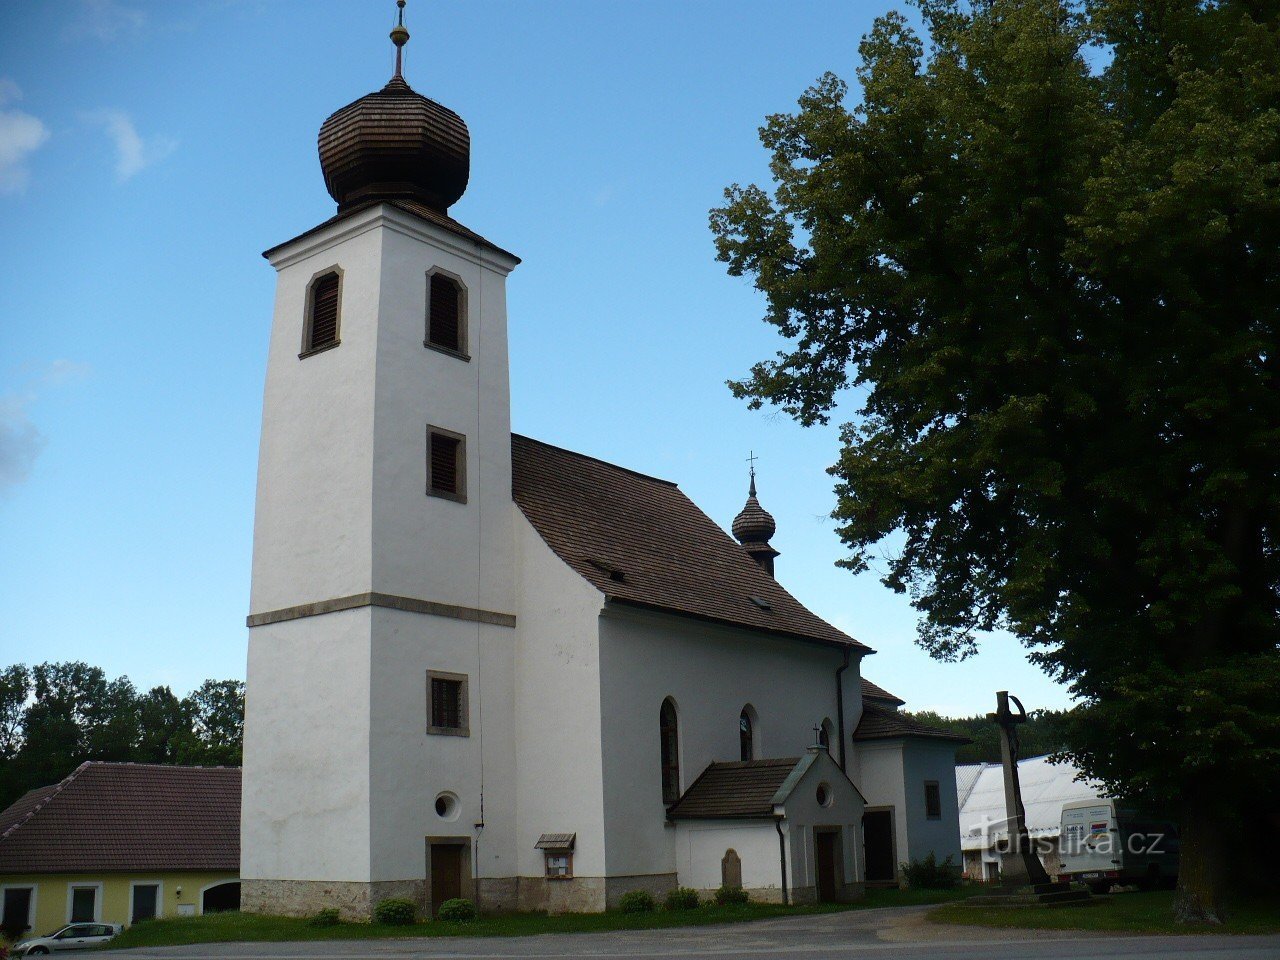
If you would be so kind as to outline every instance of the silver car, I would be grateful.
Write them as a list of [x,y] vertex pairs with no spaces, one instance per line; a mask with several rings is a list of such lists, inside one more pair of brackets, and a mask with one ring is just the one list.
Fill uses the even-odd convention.
[[123,929],[120,924],[86,923],[73,923],[47,936],[29,938],[19,942],[13,949],[13,957],[27,957],[47,955],[56,952],[88,948],[107,943]]

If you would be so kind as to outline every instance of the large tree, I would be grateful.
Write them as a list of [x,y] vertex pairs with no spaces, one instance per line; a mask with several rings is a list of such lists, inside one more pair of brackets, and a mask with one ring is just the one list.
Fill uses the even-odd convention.
[[[873,550],[888,550],[886,584],[910,597],[921,614],[919,642],[941,660],[966,657],[982,632],[1007,628],[1078,698],[1067,753],[1118,794],[1181,809],[1180,918],[1212,921],[1222,918],[1226,851],[1247,810],[1275,803],[1280,767],[1280,555],[1280,4],[1275,0],[1098,0],[1080,8],[1051,0],[922,0],[918,30],[896,12],[880,18],[860,47],[860,101],[832,74],[802,95],[797,113],[770,117],[760,136],[772,156],[773,189],[731,187],[711,219],[720,257],[733,275],[750,275],[767,299],[767,316],[789,343],[731,388],[754,405],[777,404],[805,425],[826,421],[842,398],[864,398],[842,433],[835,514],[851,571],[866,570]],[[1248,841],[1230,854],[1237,868],[1261,849]]]

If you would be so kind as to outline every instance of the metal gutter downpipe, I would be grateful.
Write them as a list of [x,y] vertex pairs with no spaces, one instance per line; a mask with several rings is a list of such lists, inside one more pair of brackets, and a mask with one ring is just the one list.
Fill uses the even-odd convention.
[[847,774],[846,763],[846,742],[844,704],[842,678],[843,673],[847,670],[851,662],[850,650],[846,647],[844,651],[844,657],[842,665],[836,669],[835,676],[837,699],[839,751],[839,765],[841,770]]
[[775,826],[779,840],[782,899],[783,905],[789,905],[789,897],[787,873],[787,865],[785,835],[782,830],[783,815],[775,815]]

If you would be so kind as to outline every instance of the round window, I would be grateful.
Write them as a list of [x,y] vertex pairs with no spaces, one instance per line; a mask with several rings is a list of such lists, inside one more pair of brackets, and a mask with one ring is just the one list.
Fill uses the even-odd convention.
[[443,792],[436,797],[434,804],[435,813],[442,819],[450,821],[456,820],[459,814],[459,802],[457,796],[450,792]]
[[828,784],[824,782],[819,784],[817,788],[815,797],[818,804],[823,807],[828,807],[832,802],[832,797],[830,788]]

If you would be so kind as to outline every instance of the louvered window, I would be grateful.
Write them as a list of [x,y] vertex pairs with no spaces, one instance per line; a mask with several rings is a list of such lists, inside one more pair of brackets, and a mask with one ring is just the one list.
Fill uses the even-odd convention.
[[465,439],[462,435],[432,427],[428,429],[428,449],[427,456],[428,478],[428,494],[466,502],[465,468]]
[[451,352],[464,353],[466,349],[462,292],[457,282],[446,276],[436,273],[428,277],[428,301],[427,344]]
[[315,351],[337,343],[340,288],[340,279],[338,273],[329,273],[317,279],[312,285],[310,301],[310,315],[308,319],[306,351]]

